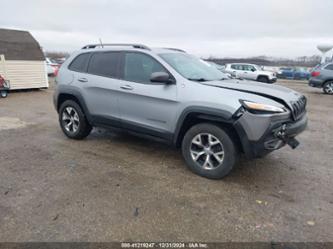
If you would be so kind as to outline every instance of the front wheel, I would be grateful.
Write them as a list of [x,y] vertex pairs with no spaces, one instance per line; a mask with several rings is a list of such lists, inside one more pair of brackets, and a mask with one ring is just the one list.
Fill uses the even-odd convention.
[[333,93],[333,81],[328,81],[330,82],[326,82],[323,87],[323,90],[325,94],[329,94],[332,95]]
[[268,77],[263,76],[259,76],[257,80],[258,81],[264,83],[269,83],[269,81]]
[[92,129],[91,125],[88,122],[81,107],[74,101],[70,100],[66,100],[61,106],[59,110],[59,122],[62,129],[65,135],[70,138],[75,139],[82,139],[88,136],[90,133]]
[[182,153],[187,165],[191,171],[201,176],[212,179],[219,179],[228,175],[234,166],[238,158],[238,153],[233,141],[229,135],[221,128],[215,125],[207,123],[203,123],[194,126],[187,131],[182,143]]

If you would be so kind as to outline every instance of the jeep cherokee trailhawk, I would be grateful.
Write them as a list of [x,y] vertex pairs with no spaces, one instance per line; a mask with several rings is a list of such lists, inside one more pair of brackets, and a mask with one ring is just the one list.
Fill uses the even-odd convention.
[[82,139],[89,135],[93,127],[114,127],[160,140],[181,148],[183,156],[189,168],[199,175],[210,178],[221,178],[227,175],[235,165],[240,153],[244,153],[249,158],[260,157],[287,144],[294,148],[299,144],[294,137],[304,130],[307,124],[306,109],[306,98],[297,92],[284,87],[253,82],[249,83],[243,80],[230,79],[213,66],[181,50],[169,48],[159,49],[151,49],[143,45],[135,44],[106,44],[102,45],[88,45],[74,54],[61,66],[56,80],[57,84],[54,96],[55,107],[59,114],[59,123],[66,136],[75,139]]

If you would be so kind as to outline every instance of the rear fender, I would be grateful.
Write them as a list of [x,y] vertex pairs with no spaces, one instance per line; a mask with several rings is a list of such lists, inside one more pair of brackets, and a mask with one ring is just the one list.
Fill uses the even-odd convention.
[[84,99],[80,91],[69,85],[61,85],[63,86],[58,86],[57,92],[57,96],[55,101],[56,109],[59,113],[59,109],[62,103],[67,100],[73,100],[77,102],[83,110],[84,113],[89,123],[91,124],[93,123],[93,119],[88,109]]

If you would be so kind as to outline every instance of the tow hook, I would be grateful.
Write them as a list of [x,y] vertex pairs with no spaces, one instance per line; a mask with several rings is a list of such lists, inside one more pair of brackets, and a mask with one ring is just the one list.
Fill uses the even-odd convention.
[[279,129],[274,132],[275,136],[280,139],[287,144],[293,149],[296,149],[299,145],[300,144],[298,140],[293,137],[286,137],[286,133],[285,135],[286,129],[286,124],[283,124]]
[[274,133],[275,137],[282,139],[280,140],[285,140],[285,134],[286,128],[286,124],[283,124],[281,127],[276,130],[275,131]]
[[294,138],[289,138],[288,140],[287,138],[287,143],[292,149],[296,149],[299,145],[300,144],[298,140]]

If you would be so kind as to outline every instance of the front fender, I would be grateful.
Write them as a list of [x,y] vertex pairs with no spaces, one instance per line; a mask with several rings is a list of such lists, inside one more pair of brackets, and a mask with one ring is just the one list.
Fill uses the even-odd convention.
[[179,141],[179,137],[181,134],[181,130],[185,121],[189,116],[190,115],[194,115],[199,118],[203,118],[202,119],[216,122],[233,123],[233,114],[228,111],[218,109],[209,107],[194,106],[190,106],[190,107],[185,108],[181,113],[178,119],[176,126],[173,140],[173,144],[177,146]]

